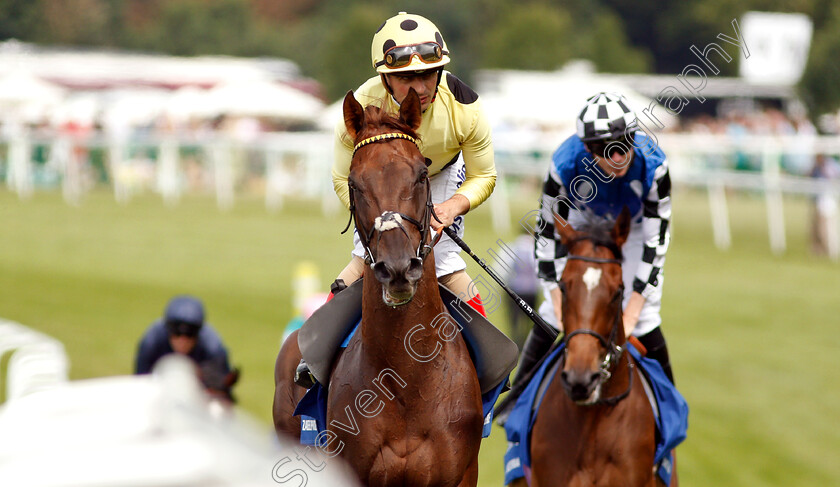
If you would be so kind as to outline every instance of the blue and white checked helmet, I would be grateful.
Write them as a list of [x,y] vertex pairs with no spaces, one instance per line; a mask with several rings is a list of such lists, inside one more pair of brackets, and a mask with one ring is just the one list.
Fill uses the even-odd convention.
[[598,140],[617,139],[627,133],[631,133],[638,128],[636,113],[629,106],[626,98],[622,95],[611,93],[601,92],[588,99],[576,122],[576,134],[585,142]]

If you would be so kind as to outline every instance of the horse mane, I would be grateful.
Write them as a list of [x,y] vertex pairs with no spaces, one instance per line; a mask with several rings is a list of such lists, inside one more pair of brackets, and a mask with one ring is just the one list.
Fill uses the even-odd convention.
[[370,127],[386,127],[405,134],[419,140],[417,132],[410,127],[397,116],[391,114],[381,107],[373,105],[368,105],[364,110],[364,115],[365,127],[357,136],[357,141],[370,136]]
[[613,253],[615,258],[621,260],[623,256],[621,248],[615,243],[611,234],[613,223],[606,220],[600,221],[588,221],[580,226],[577,230],[581,235],[564,245],[568,249],[582,241],[590,241],[593,245],[607,248]]

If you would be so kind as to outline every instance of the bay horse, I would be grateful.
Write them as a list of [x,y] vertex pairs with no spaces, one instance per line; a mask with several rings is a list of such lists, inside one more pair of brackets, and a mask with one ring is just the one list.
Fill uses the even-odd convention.
[[[569,223],[555,219],[555,227],[568,251],[567,261],[560,280],[565,347],[553,380],[546,390],[531,433],[531,487],[560,486],[644,487],[662,485],[653,469],[656,444],[656,425],[651,406],[644,390],[640,371],[625,348],[626,342],[622,317],[623,288],[620,250],[630,231],[630,215],[626,207],[610,230],[593,228],[591,233],[575,230]],[[678,485],[674,471],[670,485]],[[524,485],[524,479],[519,479],[518,485]]]
[[[362,322],[334,364],[328,390],[327,420],[329,436],[324,450],[344,457],[364,485],[372,487],[404,486],[475,487],[478,476],[478,454],[482,435],[483,419],[480,384],[467,345],[460,333],[441,339],[442,327],[433,325],[446,310],[439,291],[429,226],[433,211],[427,164],[419,149],[417,132],[422,116],[419,96],[411,88],[395,117],[374,104],[364,108],[349,91],[343,101],[344,124],[355,145],[348,179],[351,213],[370,266],[363,279]],[[275,375],[281,379],[275,394],[275,426],[278,431],[294,430],[295,422],[278,416],[287,413],[291,401],[301,392],[288,385],[297,360],[278,356]],[[289,344],[288,356],[298,344]]]

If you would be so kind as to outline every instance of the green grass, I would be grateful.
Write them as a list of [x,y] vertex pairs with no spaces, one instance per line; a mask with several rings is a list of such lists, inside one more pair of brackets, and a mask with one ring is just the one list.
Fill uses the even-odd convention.
[[[93,192],[77,207],[66,205],[58,193],[37,193],[26,202],[3,190],[0,194],[0,317],[23,323],[60,339],[68,349],[73,379],[130,373],[137,340],[174,293],[189,292],[204,298],[209,319],[221,333],[243,375],[237,390],[241,405],[270,428],[273,365],[282,332],[291,317],[292,275],[296,263],[306,260],[316,263],[324,288],[344,266],[349,258],[350,239],[338,234],[346,222],[345,213],[325,218],[313,202],[289,202],[279,214],[268,213],[258,199],[240,200],[230,212],[220,212],[210,197],[190,196],[171,209],[154,196],[142,196],[120,207],[107,192]],[[837,484],[840,472],[832,452],[840,451],[840,437],[831,423],[840,412],[840,394],[832,382],[840,340],[835,330],[840,314],[840,265],[807,255],[808,205],[804,199],[785,199],[788,251],[781,257],[770,253],[763,199],[748,194],[729,198],[734,247],[725,253],[714,248],[705,194],[679,188],[675,189],[675,225],[666,270],[663,316],[677,382],[691,407],[689,438],[679,450],[679,471],[685,485],[767,486]],[[498,427],[482,447],[480,486],[501,486],[504,434]],[[468,218],[467,241],[484,258],[499,237],[509,242],[514,236],[493,233],[487,204]],[[537,195],[526,191],[517,193],[512,214],[515,221],[529,210]],[[506,330],[507,318],[498,310],[490,318]],[[477,276],[477,266],[470,262],[469,271]]]

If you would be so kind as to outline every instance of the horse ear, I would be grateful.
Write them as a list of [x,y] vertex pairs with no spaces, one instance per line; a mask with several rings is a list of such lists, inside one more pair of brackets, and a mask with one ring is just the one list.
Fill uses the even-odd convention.
[[347,92],[343,104],[343,110],[344,122],[350,137],[354,140],[361,131],[363,126],[364,118],[364,110],[360,103],[356,100],[352,91],[353,90]]
[[626,241],[630,231],[631,218],[629,209],[625,206],[616,221],[611,231],[611,236],[618,247],[621,248]]
[[415,131],[419,128],[422,120],[421,104],[419,96],[413,88],[410,88],[408,94],[402,102],[399,109],[400,119]]
[[554,217],[554,225],[557,232],[561,238],[561,242],[565,245],[571,242],[577,238],[579,233],[576,231],[568,221],[563,219],[555,214]]
[[223,382],[225,387],[229,389],[238,382],[240,375],[240,369],[234,368],[231,372],[226,375]]

